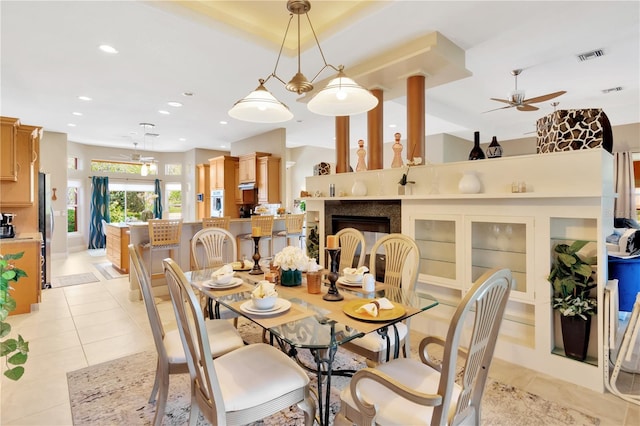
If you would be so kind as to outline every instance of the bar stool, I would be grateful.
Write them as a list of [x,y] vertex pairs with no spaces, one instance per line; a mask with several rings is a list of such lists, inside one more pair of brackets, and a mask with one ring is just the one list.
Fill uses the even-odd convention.
[[289,214],[285,215],[285,230],[277,231],[273,233],[273,238],[285,238],[285,245],[290,245],[290,239],[298,237],[298,245],[303,249],[302,243],[303,235],[304,237],[303,229],[305,214]]
[[[149,243],[143,247],[149,248],[149,274],[150,282],[152,282],[154,276],[153,269],[153,254],[158,251],[165,250],[169,250],[169,257],[175,258],[175,250],[180,248],[182,224],[182,219],[148,219]],[[164,277],[164,272],[155,274],[157,277]]]
[[211,217],[202,219],[202,224],[203,228],[213,227],[220,228],[224,229],[228,231],[230,230],[230,216],[225,216],[223,217]]
[[[272,232],[274,219],[274,215],[259,216],[261,215],[255,215],[251,217],[251,228],[259,228],[261,237],[260,241],[268,240],[269,244],[269,255],[264,257],[271,257],[273,253],[273,243]],[[244,241],[250,241],[253,245],[252,232],[247,234],[240,234],[236,237],[238,249],[238,259],[242,259],[241,250],[241,243]]]

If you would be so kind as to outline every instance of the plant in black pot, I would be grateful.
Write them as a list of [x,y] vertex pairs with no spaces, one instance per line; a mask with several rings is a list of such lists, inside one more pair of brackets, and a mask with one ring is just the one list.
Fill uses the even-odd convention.
[[560,313],[563,342],[566,356],[574,359],[585,360],[587,352],[591,322],[591,317],[597,313],[597,299],[590,296],[591,290],[596,287],[593,266],[597,263],[597,258],[584,255],[577,253],[587,245],[588,241],[578,240],[569,245],[564,243],[558,244],[554,247],[555,256],[548,279],[553,288],[553,308]]

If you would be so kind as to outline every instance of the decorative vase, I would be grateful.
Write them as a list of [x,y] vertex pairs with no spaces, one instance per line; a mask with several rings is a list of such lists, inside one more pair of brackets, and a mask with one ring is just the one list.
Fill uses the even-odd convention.
[[394,133],[395,142],[392,148],[394,155],[393,159],[390,167],[395,168],[402,167],[403,165],[401,154],[403,146],[400,142],[401,137],[400,133]]
[[358,159],[356,167],[356,172],[365,171],[367,170],[367,168],[365,160],[366,155],[366,151],[364,148],[364,143],[363,139],[358,141],[359,148],[356,153],[358,157]]
[[480,134],[477,130],[475,133],[474,131],[474,146],[470,152],[469,155],[469,160],[476,160],[485,159],[485,155],[480,146]]
[[299,270],[281,270],[281,275],[280,279],[281,281],[281,285],[289,287],[298,286],[302,284],[302,272]]
[[498,158],[502,156],[503,152],[503,150],[501,146],[498,142],[496,136],[493,136],[490,144],[486,152],[488,158]]
[[561,315],[561,323],[562,337],[565,353],[568,358],[570,358],[582,361],[586,359],[587,352],[589,341],[591,321],[591,316],[587,314],[587,321],[577,316],[567,316]]
[[471,194],[479,193],[481,189],[481,182],[477,176],[475,171],[467,171],[462,173],[463,175],[459,182],[458,187],[460,193]]
[[356,179],[351,189],[352,195],[357,196],[365,196],[367,193],[367,188],[363,181],[359,180]]

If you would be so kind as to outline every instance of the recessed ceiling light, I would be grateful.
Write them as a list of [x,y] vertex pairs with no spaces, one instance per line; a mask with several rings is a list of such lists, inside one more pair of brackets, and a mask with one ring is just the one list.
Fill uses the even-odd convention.
[[170,115],[170,112],[165,110],[158,110],[159,113],[165,115]]
[[78,99],[84,101],[91,101],[92,99],[91,97],[85,96],[78,96]]
[[109,45],[104,44],[99,46],[100,50],[101,50],[106,53],[113,54],[117,54],[118,52],[118,50],[113,47]]
[[219,124],[224,125],[228,124],[228,122],[226,121],[220,121]]
[[184,142],[188,139],[185,138],[179,138],[179,141]]
[[83,116],[83,113],[79,112],[72,112],[72,115],[77,116]]
[[76,124],[72,123],[68,123],[68,126],[71,127],[76,127]]
[[395,124],[390,124],[389,127],[391,128],[395,128],[398,126]]
[[176,107],[182,107],[183,105],[182,103],[175,101],[171,101],[167,103],[169,106]]

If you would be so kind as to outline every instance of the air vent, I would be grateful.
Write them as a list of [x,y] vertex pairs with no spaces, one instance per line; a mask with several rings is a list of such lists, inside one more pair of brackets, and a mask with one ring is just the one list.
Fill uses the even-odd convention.
[[602,90],[603,93],[605,94],[613,92],[618,92],[623,90],[623,88],[619,86],[617,87],[615,87],[607,89]]
[[577,55],[579,61],[581,62],[600,57],[604,55],[604,53],[602,49],[598,49],[593,51],[587,52]]

